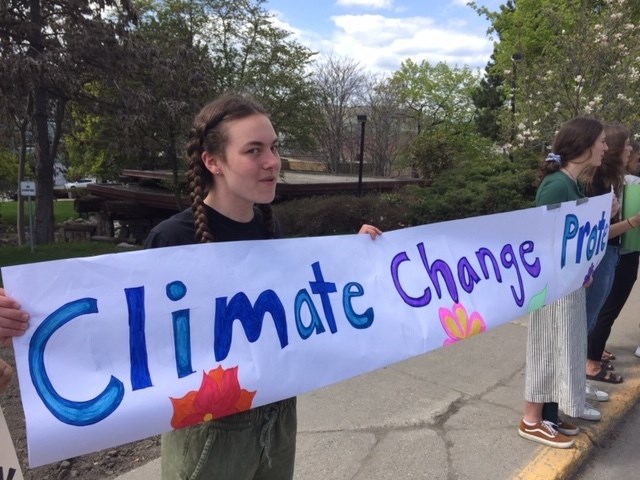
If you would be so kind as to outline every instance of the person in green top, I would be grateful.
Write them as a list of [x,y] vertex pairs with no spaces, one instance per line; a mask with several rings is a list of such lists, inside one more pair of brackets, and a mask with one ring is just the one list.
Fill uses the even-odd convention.
[[[558,416],[559,406],[565,414],[575,417],[599,416],[599,412],[587,406],[585,398],[586,392],[585,376],[582,372],[586,360],[587,326],[585,304],[585,288],[581,288],[566,296],[531,313],[527,346],[526,365],[525,400],[524,414],[517,431],[521,437],[556,448],[570,448],[574,443],[573,436],[578,434],[579,428]],[[541,166],[536,202],[538,206],[560,203],[585,197],[576,179],[587,166],[599,165],[607,148],[603,126],[599,121],[584,117],[577,117],[563,124],[554,141],[553,149]]]
[[[571,200],[575,200],[586,197],[579,183],[578,184],[567,167],[561,167],[562,161],[556,159],[557,154],[550,154],[545,161],[545,170],[552,172],[547,174],[542,180],[536,193],[536,206],[555,204]],[[570,162],[563,162],[567,164]]]

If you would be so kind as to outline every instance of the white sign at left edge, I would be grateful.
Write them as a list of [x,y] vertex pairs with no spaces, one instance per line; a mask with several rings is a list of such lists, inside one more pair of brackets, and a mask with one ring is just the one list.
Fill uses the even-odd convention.
[[35,181],[21,181],[20,184],[20,192],[22,196],[27,196],[27,197],[36,195],[36,185]]
[[20,466],[4,415],[0,407],[0,478],[8,480],[23,480],[23,477]]

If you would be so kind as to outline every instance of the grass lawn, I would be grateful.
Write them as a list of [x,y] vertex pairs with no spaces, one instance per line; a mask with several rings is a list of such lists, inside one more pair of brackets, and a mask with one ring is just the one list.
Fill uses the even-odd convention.
[[71,242],[67,243],[55,243],[47,245],[34,245],[34,252],[31,253],[29,245],[19,246],[0,246],[0,267],[14,265],[69,258],[91,256],[128,251],[141,248],[140,246],[130,247],[122,247],[106,242]]
[[[5,245],[0,247],[0,267],[68,258],[92,256],[133,250],[129,247],[125,248],[106,242],[74,242],[72,243],[55,243],[47,245],[35,245],[33,254],[29,244],[22,246],[9,246]],[[60,199],[54,202],[55,220],[57,224],[68,219],[73,219],[79,217],[73,206],[73,200]],[[17,201],[0,202],[0,222],[6,225],[15,226],[17,213]],[[28,225],[28,203],[25,201],[25,221]],[[32,214],[35,215],[35,205],[32,204]],[[134,248],[142,248],[138,246]]]
[[[74,208],[74,203],[72,199],[59,199],[54,202],[55,223],[60,223],[66,220],[78,218],[78,214]],[[0,202],[0,222],[6,225],[11,225],[15,227],[17,215],[17,201],[9,201],[5,202]],[[29,210],[28,201],[24,201],[24,210],[25,224],[28,225],[28,220]],[[35,218],[35,201],[32,201],[32,214]]]

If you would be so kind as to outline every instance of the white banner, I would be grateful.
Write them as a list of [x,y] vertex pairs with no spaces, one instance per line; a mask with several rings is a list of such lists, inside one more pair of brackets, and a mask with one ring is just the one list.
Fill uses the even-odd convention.
[[0,480],[23,480],[23,477],[20,466],[11,437],[2,409],[0,407]]
[[611,194],[583,201],[422,226],[387,232],[375,240],[359,235],[209,244],[140,251],[2,268],[5,288],[32,316],[30,329],[14,342],[20,388],[26,415],[30,463],[32,467],[122,444],[300,394],[448,345],[519,317],[582,286],[599,261],[607,242]]

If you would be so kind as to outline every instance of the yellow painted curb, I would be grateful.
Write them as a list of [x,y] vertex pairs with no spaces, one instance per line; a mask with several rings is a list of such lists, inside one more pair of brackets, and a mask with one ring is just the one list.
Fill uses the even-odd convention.
[[[538,454],[521,472],[514,476],[514,480],[561,480],[566,478],[585,462],[589,456],[597,439],[601,438],[616,425],[640,398],[640,367],[636,366],[635,368],[625,368],[625,380],[621,385],[611,385],[610,400],[607,402],[592,402],[602,413],[602,419],[598,422],[589,422],[581,421],[581,433],[577,436],[574,447],[567,449],[559,449],[548,447],[540,447]],[[594,382],[593,386],[598,386],[601,382]]]

